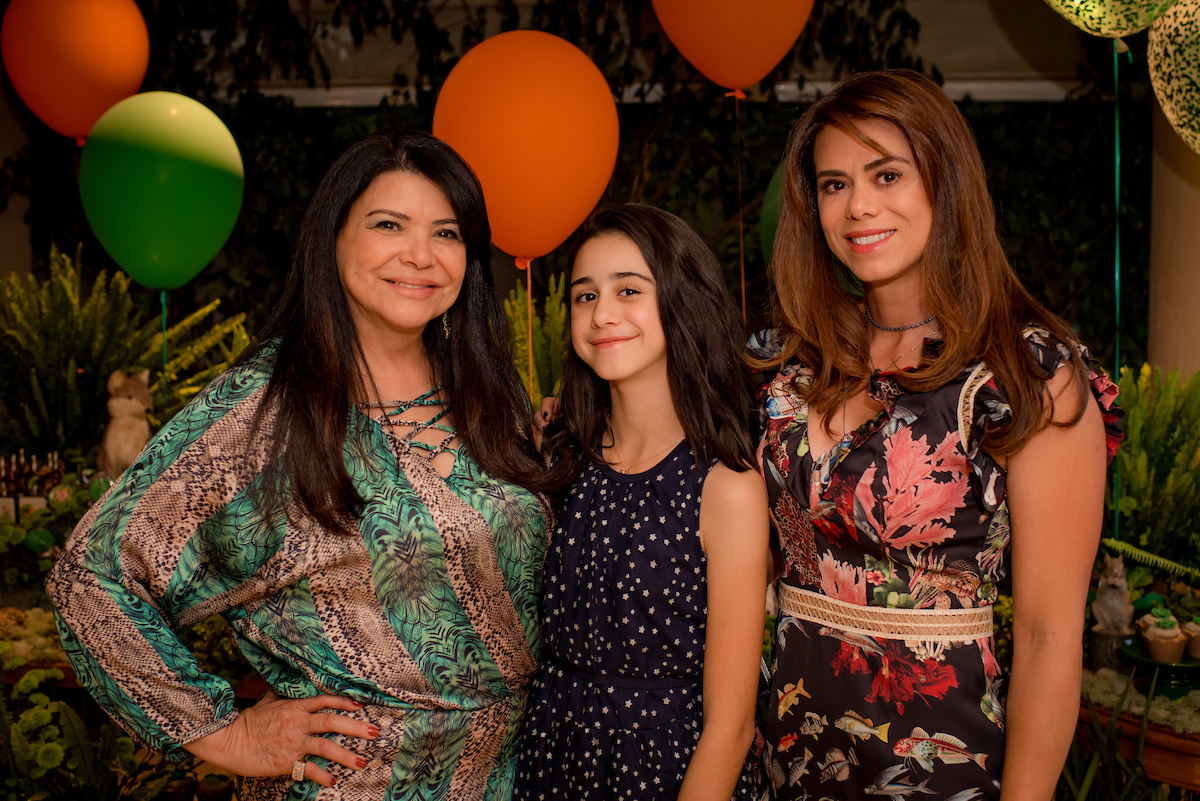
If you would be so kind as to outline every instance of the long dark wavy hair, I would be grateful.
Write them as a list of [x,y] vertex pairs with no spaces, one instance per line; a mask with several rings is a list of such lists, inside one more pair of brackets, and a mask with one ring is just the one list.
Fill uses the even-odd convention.
[[338,274],[335,244],[351,206],[378,176],[395,170],[424,176],[442,190],[453,208],[467,252],[467,265],[460,293],[447,313],[448,337],[441,323],[426,325],[422,338],[434,382],[442,384],[461,444],[489,475],[539,491],[549,487],[547,471],[530,438],[532,414],[509,351],[508,324],[495,293],[490,266],[490,231],[482,190],[472,170],[449,145],[425,133],[399,128],[357,141],[335,161],[316,190],[304,216],[283,297],[253,345],[239,359],[244,364],[270,348],[275,348],[275,362],[256,425],[271,411],[275,412],[270,457],[278,481],[268,481],[268,505],[290,493],[323,527],[344,531],[363,505],[344,464],[343,449],[353,402],[367,398],[363,351]]
[[[744,332],[718,263],[698,233],[677,216],[653,207],[633,203],[599,210],[584,223],[570,259],[572,268],[581,246],[599,235],[624,235],[635,243],[656,281],[657,306],[666,341],[668,375],[672,402],[697,461],[706,462],[715,457],[737,472],[753,467],[753,445],[748,431],[752,404],[742,365]],[[597,448],[607,431],[611,400],[609,387],[571,348],[564,364],[560,394],[562,422],[546,442],[556,461],[553,476],[559,489],[574,479],[584,460],[603,463]]]
[[[796,358],[815,372],[805,398],[815,410],[827,415],[859,391],[871,372],[868,329],[857,298],[846,291],[837,273],[846,269],[831,254],[819,221],[813,147],[820,132],[828,127],[838,128],[883,155],[893,155],[863,132],[857,123],[875,120],[893,125],[907,140],[933,210],[932,226],[921,267],[925,307],[937,317],[944,344],[938,356],[897,378],[909,391],[926,392],[950,382],[971,362],[982,358],[1008,396],[1013,412],[1013,424],[988,434],[984,444],[989,452],[999,455],[1015,454],[1044,423],[1044,411],[1054,412],[1043,374],[1021,332],[1027,324],[1039,325],[1065,344],[1076,341],[1070,327],[1036,300],[1022,285],[1004,253],[980,155],[967,121],[939,87],[924,75],[904,69],[849,75],[810,107],[791,133],[778,229],[771,264],[772,299],[783,352],[761,366],[776,366]],[[1074,347],[1071,351],[1079,401],[1088,398],[1088,373]],[[1070,426],[1081,418],[1086,406],[1078,401]]]

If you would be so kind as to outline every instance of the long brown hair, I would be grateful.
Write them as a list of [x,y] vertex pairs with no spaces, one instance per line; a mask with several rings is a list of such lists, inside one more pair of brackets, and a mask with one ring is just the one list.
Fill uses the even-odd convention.
[[[667,345],[667,368],[671,400],[698,463],[716,458],[735,471],[750,469],[754,465],[749,423],[752,404],[741,363],[745,335],[717,260],[696,231],[679,217],[652,206],[633,203],[598,210],[584,224],[569,262],[572,267],[581,247],[597,235],[624,235],[635,243],[655,279],[658,310]],[[556,457],[555,477],[561,487],[574,480],[583,461],[602,461],[594,450],[607,430],[611,399],[607,382],[599,378],[571,347],[565,361],[561,383],[562,427],[553,433],[546,446]],[[572,304],[568,303],[568,329]]]
[[[832,255],[819,222],[813,148],[818,134],[827,127],[837,128],[884,155],[892,155],[863,133],[858,122],[881,121],[898,128],[910,147],[934,215],[922,263],[924,305],[936,317],[944,342],[938,355],[897,378],[908,391],[927,392],[954,380],[970,362],[982,359],[1008,397],[1013,413],[1013,424],[989,435],[984,448],[996,455],[1014,454],[1043,424],[1046,410],[1053,414],[1053,401],[1044,389],[1048,375],[1039,367],[1021,333],[1026,324],[1040,326],[1065,344],[1076,341],[1069,327],[1028,293],[1004,255],[979,150],[963,116],[937,85],[918,72],[891,69],[848,76],[810,107],[791,133],[779,222],[771,264],[773,304],[782,352],[763,366],[777,366],[794,358],[815,372],[805,398],[816,411],[827,415],[854,395],[871,373],[868,329],[857,299],[843,288],[849,270]],[[1073,346],[1071,362],[1076,375],[1080,402],[1087,398],[1087,371]],[[1069,426],[1080,419],[1086,406],[1079,402]]]
[[400,128],[358,141],[334,162],[318,187],[303,218],[292,265],[280,303],[255,342],[240,358],[245,364],[274,349],[275,363],[257,419],[261,422],[268,409],[276,410],[264,502],[268,510],[292,494],[322,526],[343,532],[362,504],[343,460],[352,402],[365,398],[362,350],[337,271],[336,240],[353,203],[379,175],[397,170],[423,176],[442,189],[453,209],[467,252],[467,266],[459,295],[446,314],[446,327],[436,321],[426,326],[421,338],[436,382],[442,385],[463,447],[490,476],[540,491],[548,488],[548,473],[531,440],[532,412],[509,352],[508,323],[495,293],[490,266],[490,230],[481,187],[467,164],[446,143],[419,131]]

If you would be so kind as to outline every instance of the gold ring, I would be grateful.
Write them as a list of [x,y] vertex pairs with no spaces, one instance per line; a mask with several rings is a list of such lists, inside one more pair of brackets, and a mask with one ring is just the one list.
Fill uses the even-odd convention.
[[291,777],[293,781],[302,781],[304,778],[305,767],[308,762],[302,760],[294,762],[291,773]]

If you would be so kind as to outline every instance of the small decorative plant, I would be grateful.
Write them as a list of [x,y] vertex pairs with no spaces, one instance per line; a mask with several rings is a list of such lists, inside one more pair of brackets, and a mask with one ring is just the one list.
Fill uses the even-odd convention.
[[1132,560],[1173,574],[1200,578],[1200,396],[1200,372],[1184,384],[1177,369],[1164,376],[1161,370],[1146,364],[1137,373],[1122,367],[1120,379],[1120,402],[1126,413],[1122,426],[1127,434],[1109,470],[1105,545]]
[[47,504],[44,508],[26,511],[19,525],[7,517],[0,518],[0,581],[5,589],[13,589],[33,584],[39,595],[41,582],[50,568],[57,549],[62,546],[87,509],[108,489],[110,481],[97,479],[84,486],[77,483],[77,474],[66,474],[60,483],[46,492]]
[[[58,799],[97,801],[149,801],[157,796],[167,783],[172,765],[150,752],[137,750],[133,741],[109,721],[100,726],[98,741],[91,740],[79,715],[66,704],[51,698],[45,685],[64,677],[59,669],[34,669],[27,670],[12,686],[11,693],[0,691],[0,774],[3,779],[0,797],[8,801],[54,801]],[[6,674],[23,667],[25,659],[11,656],[12,644],[0,642],[0,688],[8,687]]]
[[[108,377],[117,369],[147,368],[159,375],[152,388],[161,424],[245,347],[248,337],[243,326],[244,315],[235,315],[195,338],[192,331],[218,308],[216,300],[167,330],[165,341],[172,356],[164,367],[162,318],[147,319],[135,310],[130,278],[123,273],[100,274],[85,297],[77,260],[52,248],[48,280],[0,275],[0,365],[0,410],[0,449],[28,448],[33,452],[85,453],[99,441],[105,427]],[[163,404],[163,373],[169,390]]]
[[[566,307],[564,302],[565,276],[561,274],[550,277],[548,295],[542,303],[540,315],[535,300],[532,317],[534,378],[530,400],[536,410],[545,396],[558,394],[562,371],[569,345],[569,332],[566,327]],[[529,388],[529,334],[530,320],[526,289],[518,284],[503,303],[511,331],[513,357],[524,387]]]

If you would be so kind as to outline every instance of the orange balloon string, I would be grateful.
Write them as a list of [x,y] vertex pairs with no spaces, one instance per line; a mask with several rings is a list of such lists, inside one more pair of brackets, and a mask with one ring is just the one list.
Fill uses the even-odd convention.
[[515,260],[517,268],[526,272],[527,280],[527,341],[529,396],[532,404],[533,398],[533,334],[532,319],[533,315],[532,292],[532,281],[531,258],[517,257]]
[[740,100],[745,98],[745,94],[740,90],[726,94],[727,97],[732,95],[735,100],[735,128],[736,132],[735,153],[737,176],[738,220],[739,246],[740,282],[743,324],[747,323],[746,283],[744,253],[744,226],[742,184],[742,166],[741,162],[742,138],[740,130]]

